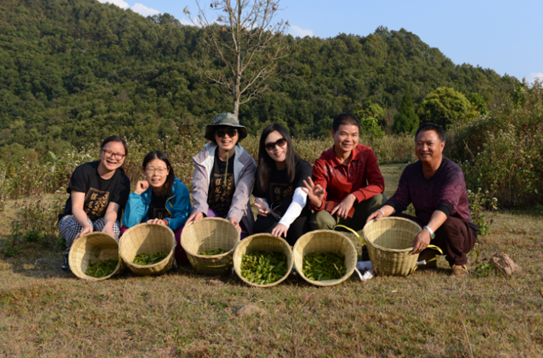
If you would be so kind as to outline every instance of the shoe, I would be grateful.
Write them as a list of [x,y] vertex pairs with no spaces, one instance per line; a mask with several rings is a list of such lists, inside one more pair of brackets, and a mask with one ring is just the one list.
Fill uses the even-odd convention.
[[435,258],[437,256],[437,252],[435,250],[431,249],[424,249],[419,255],[418,260],[419,262],[424,260],[428,263],[425,265],[420,265],[419,264],[418,269],[437,269],[437,260],[432,260],[434,261],[428,262],[428,261]]
[[452,267],[451,277],[452,276],[454,276],[460,278],[464,278],[470,275],[466,265],[457,265],[453,264]]
[[71,273],[71,270],[69,264],[69,250],[67,250],[64,255],[64,257],[63,264],[61,268],[63,272]]

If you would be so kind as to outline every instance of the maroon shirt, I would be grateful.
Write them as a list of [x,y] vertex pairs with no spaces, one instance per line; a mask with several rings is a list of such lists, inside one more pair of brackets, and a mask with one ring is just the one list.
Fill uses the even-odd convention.
[[468,200],[464,175],[460,167],[455,163],[447,158],[443,157],[442,163],[434,175],[430,179],[425,178],[423,171],[422,162],[418,161],[407,166],[402,173],[398,187],[395,193],[386,204],[395,208],[397,214],[404,211],[410,203],[413,203],[416,213],[416,217],[422,222],[427,224],[435,210],[439,210],[450,216],[462,219],[468,222],[473,231],[477,233],[478,229],[476,225],[472,223]]

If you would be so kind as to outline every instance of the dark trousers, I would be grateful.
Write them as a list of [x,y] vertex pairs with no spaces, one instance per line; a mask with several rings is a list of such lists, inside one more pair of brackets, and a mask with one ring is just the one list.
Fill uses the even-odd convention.
[[[298,217],[290,226],[287,232],[286,241],[293,247],[299,237],[306,233],[309,229],[309,219],[311,214],[308,205],[302,211]],[[254,233],[271,233],[274,228],[278,225],[279,222],[273,215],[269,214],[266,217],[258,215],[253,228]],[[283,205],[278,210],[283,216],[291,202],[288,202],[283,202]]]
[[[477,237],[467,222],[462,219],[454,217],[448,217],[442,226],[435,231],[435,237],[430,243],[441,248],[446,258],[450,265],[466,265],[468,261],[467,255],[473,248],[477,240]],[[405,214],[396,214],[395,216],[406,218],[416,222],[422,227],[428,224],[426,223],[422,223],[418,218]]]

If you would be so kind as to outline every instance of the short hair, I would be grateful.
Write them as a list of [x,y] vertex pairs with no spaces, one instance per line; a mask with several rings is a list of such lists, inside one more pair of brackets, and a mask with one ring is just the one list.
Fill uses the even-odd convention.
[[445,141],[445,130],[440,126],[436,124],[428,122],[421,124],[418,128],[415,134],[415,140],[417,139],[418,135],[420,132],[429,131],[435,131],[438,137],[442,142]]
[[361,123],[360,125],[360,120],[355,114],[347,112],[343,112],[336,116],[333,122],[333,128],[334,132],[338,130],[341,124],[342,125],[354,125],[358,127],[360,130]]

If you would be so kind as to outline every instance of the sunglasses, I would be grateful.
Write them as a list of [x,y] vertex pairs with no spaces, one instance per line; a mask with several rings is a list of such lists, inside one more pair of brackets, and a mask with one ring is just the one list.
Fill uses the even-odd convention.
[[265,149],[269,151],[273,150],[274,149],[276,145],[281,148],[282,148],[287,144],[287,140],[285,138],[281,138],[275,142],[266,143],[265,145]]
[[215,132],[216,135],[220,138],[224,137],[226,134],[230,137],[233,137],[237,135],[238,131],[236,128],[220,128],[222,129],[217,129]]

